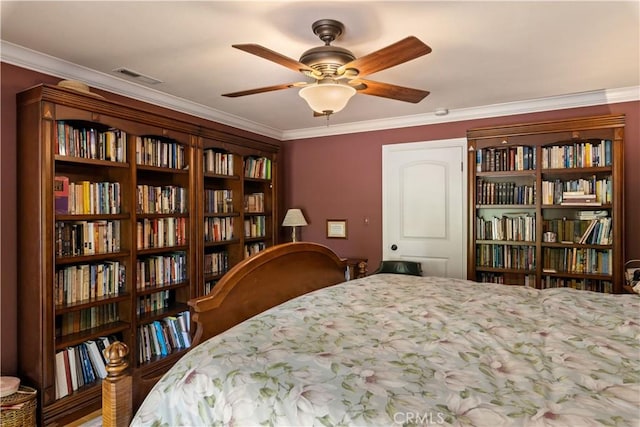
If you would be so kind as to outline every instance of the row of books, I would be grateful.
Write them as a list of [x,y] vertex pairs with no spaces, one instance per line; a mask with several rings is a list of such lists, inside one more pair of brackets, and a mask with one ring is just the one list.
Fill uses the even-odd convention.
[[121,130],[115,129],[99,130],[83,122],[70,122],[57,120],[55,146],[55,154],[67,156],[121,162],[127,162],[127,133]]
[[535,254],[536,250],[535,246],[502,245],[496,244],[480,244],[476,246],[476,258],[477,266],[482,267],[503,268],[527,270],[534,270],[536,265],[535,260]]
[[170,217],[166,218],[159,218],[138,220],[136,224],[137,249],[161,248],[179,246],[187,244],[189,231],[187,227],[187,218],[183,217]]
[[257,193],[246,194],[244,197],[244,211],[248,213],[260,213],[264,212],[265,208],[264,203],[264,193],[261,192]]
[[[549,205],[586,205],[597,206],[611,203],[613,195],[612,181],[611,176],[599,178],[594,175],[588,179],[581,178],[577,179],[564,181],[559,179],[551,181],[542,181],[542,204]],[[584,196],[592,196],[586,198]]]
[[210,189],[205,189],[204,194],[204,209],[205,213],[231,213],[234,211],[233,204],[233,190],[229,189],[220,189],[216,190]]
[[556,288],[569,288],[605,293],[613,293],[613,283],[610,281],[587,279],[565,278],[548,276],[544,276],[541,283],[543,289]]
[[613,263],[612,251],[608,249],[582,248],[549,248],[545,247],[543,250],[543,272],[550,273],[564,272],[569,273],[576,273],[597,274],[610,275],[613,270],[612,261]]
[[584,244],[605,245],[612,244],[612,220],[609,216],[604,218],[592,219],[587,228],[581,237],[578,243]]
[[89,385],[95,382],[99,379],[104,379],[107,375],[106,367],[108,363],[104,350],[117,339],[114,337],[100,337],[56,352],[55,361],[55,398],[59,399],[71,394],[83,386]]
[[121,187],[119,182],[91,182],[86,180],[74,182],[70,182],[69,176],[54,176],[54,195],[55,213],[64,215],[71,214],[117,214],[121,212],[121,198],[120,189]]
[[175,316],[171,316],[143,325],[138,328],[138,360],[141,364],[147,362],[156,357],[163,357],[177,350],[186,349],[191,347],[190,331],[190,321],[189,312],[185,311]]
[[550,232],[555,234],[557,242],[574,243],[579,243],[591,222],[586,220],[572,219],[564,217],[560,218],[543,220],[543,233]]
[[136,136],[136,164],[150,166],[175,169],[183,169],[187,166],[184,146],[175,141],[149,136]]
[[228,254],[225,250],[220,252],[208,253],[204,254],[204,274],[211,275],[219,275],[223,274],[227,271],[229,267]]
[[252,242],[254,243],[249,243],[244,245],[244,257],[247,258],[258,253],[263,250],[266,249],[266,244],[263,242]]
[[556,145],[542,148],[542,166],[544,169],[555,168],[578,168],[601,167],[611,166],[612,162],[612,141],[595,139],[577,142],[569,144]]
[[212,149],[205,149],[203,152],[205,173],[209,173],[232,176],[234,173],[234,155],[230,153],[219,152]]
[[118,303],[108,303],[76,311],[64,313],[57,317],[56,326],[56,339],[62,339],[67,336],[101,326],[113,323],[119,321],[120,317]]
[[187,257],[185,252],[175,252],[175,253],[152,256],[137,259],[136,264],[136,289],[141,290],[171,285],[172,284],[184,282],[187,278]]
[[124,292],[126,288],[126,275],[125,266],[119,261],[108,261],[100,263],[73,265],[60,268],[56,270],[54,288],[56,305],[71,304],[106,296],[116,296]]
[[527,287],[534,287],[536,282],[536,276],[529,274],[525,274],[518,278],[516,283],[513,278],[506,279],[504,274],[500,273],[496,273],[480,272],[477,276],[477,281],[484,283],[492,283],[514,285],[523,285]]
[[234,217],[206,217],[204,220],[204,242],[213,242],[228,241],[234,239]]
[[476,217],[476,238],[479,240],[493,240],[516,241],[534,241],[536,236],[535,232],[536,226],[536,219],[534,215],[505,216],[499,217],[493,217],[489,219],[485,219],[482,217]]
[[56,221],[55,226],[55,253],[56,257],[63,257],[120,252],[121,232],[120,221],[116,221],[98,220],[99,221]]
[[145,314],[154,313],[160,310],[164,310],[169,308],[171,301],[171,296],[172,292],[169,290],[161,290],[151,294],[138,297],[136,303],[136,314],[139,316]]
[[137,185],[137,195],[136,212],[139,214],[175,214],[188,212],[188,207],[187,192],[185,188],[171,185],[167,186],[154,186],[141,184],[143,185]]
[[522,205],[533,205],[535,202],[535,186],[531,185],[520,185],[514,182],[497,182],[487,181],[478,177],[477,184],[477,191],[476,195],[477,199],[477,204],[486,205],[511,205],[515,204]]
[[244,233],[245,237],[253,238],[254,237],[264,237],[266,234],[266,217],[262,215],[257,216],[252,216],[244,220]]
[[264,157],[245,157],[244,172],[244,176],[249,178],[266,179],[271,179],[271,159]]
[[523,146],[513,146],[509,147],[494,147],[476,150],[476,171],[479,172],[535,170],[536,166],[536,154],[535,147]]

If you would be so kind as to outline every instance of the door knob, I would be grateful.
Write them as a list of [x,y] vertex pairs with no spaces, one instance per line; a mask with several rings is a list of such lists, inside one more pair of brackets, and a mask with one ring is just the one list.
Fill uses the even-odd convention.
[[391,245],[391,250],[394,251],[398,249],[397,245],[396,244],[392,244],[394,245]]

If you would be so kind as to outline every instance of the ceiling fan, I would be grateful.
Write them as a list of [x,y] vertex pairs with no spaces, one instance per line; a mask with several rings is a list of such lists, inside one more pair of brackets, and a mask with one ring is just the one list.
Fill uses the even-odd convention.
[[431,52],[431,48],[415,37],[410,36],[395,43],[361,57],[357,58],[347,49],[329,44],[344,32],[344,26],[341,22],[331,19],[321,19],[312,24],[313,32],[324,42],[324,46],[314,47],[304,52],[298,61],[256,44],[237,44],[233,47],[274,62],[295,71],[300,72],[315,81],[288,83],[224,94],[227,97],[238,97],[291,88],[301,88],[299,95],[305,99],[316,115],[327,116],[343,109],[354,94],[359,93],[414,103],[418,103],[428,95],[427,91],[364,79],[368,75],[409,61]]

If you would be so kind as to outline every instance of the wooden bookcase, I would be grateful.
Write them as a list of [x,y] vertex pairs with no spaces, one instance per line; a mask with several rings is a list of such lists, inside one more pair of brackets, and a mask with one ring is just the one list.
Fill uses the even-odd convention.
[[[203,139],[203,213],[201,238],[203,246],[203,285],[198,291],[200,296],[210,292],[221,277],[232,267],[247,257],[275,244],[277,222],[274,218],[277,196],[275,192],[276,170],[277,159],[275,153],[259,152],[251,153],[242,147],[232,147],[228,144],[221,145],[215,141]],[[256,165],[260,166],[256,173]]]
[[567,287],[604,292],[619,293],[623,291],[624,277],[623,161],[624,115],[611,115],[473,129],[468,131],[469,199],[468,279],[478,281],[530,286],[536,288]]
[[274,219],[274,204],[273,183],[275,170],[274,163],[270,157],[250,155],[244,156],[243,169],[243,207],[242,211],[243,229],[243,259],[259,252],[272,245],[276,234],[276,219]]
[[[203,176],[204,207],[203,214],[203,273],[204,277],[203,286],[199,291],[201,295],[207,294],[228,269],[242,260],[242,250],[240,234],[242,217],[242,156],[234,153],[214,148],[205,148],[203,156],[204,171]],[[206,141],[205,146],[212,147],[212,142]]]
[[[187,351],[175,341],[160,354],[144,353],[146,336],[182,316],[188,321],[188,299],[206,293],[205,283],[217,280],[208,269],[208,254],[222,249],[229,252],[226,269],[244,259],[245,230],[244,192],[264,191],[266,230],[261,240],[266,247],[276,244],[277,190],[275,175],[278,146],[181,120],[178,114],[162,115],[57,86],[40,85],[18,94],[18,186],[19,374],[23,382],[39,390],[38,417],[39,425],[63,425],[101,407],[101,378],[78,382],[82,367],[68,381],[71,387],[56,389],[56,366],[80,364],[89,344],[104,344],[102,337],[121,340],[129,346],[134,389],[133,402],[137,406],[156,381]],[[232,239],[222,242],[204,242],[205,220],[227,216],[234,219]],[[268,158],[272,166],[270,179],[244,178],[244,160],[250,157]],[[233,170],[223,173],[205,170],[205,157],[208,149],[233,155]],[[206,192],[227,188],[233,191],[229,213],[209,212]]]

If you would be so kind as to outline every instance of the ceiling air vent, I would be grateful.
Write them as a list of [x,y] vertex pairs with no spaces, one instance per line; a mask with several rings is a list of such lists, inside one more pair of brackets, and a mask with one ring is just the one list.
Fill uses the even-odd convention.
[[131,79],[144,83],[153,85],[163,83],[161,80],[148,76],[142,74],[132,70],[126,68],[120,67],[122,68],[117,68],[112,71],[123,75]]

